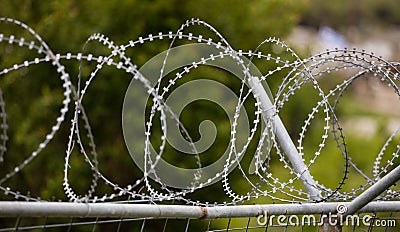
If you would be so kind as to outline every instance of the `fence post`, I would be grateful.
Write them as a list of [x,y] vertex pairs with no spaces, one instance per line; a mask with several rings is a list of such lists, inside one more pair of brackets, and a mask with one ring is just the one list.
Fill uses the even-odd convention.
[[[313,177],[310,173],[307,167],[303,161],[294,144],[284,125],[279,116],[280,115],[275,114],[274,107],[271,100],[267,94],[259,79],[256,77],[249,77],[249,84],[252,89],[254,93],[258,98],[261,103],[263,117],[266,123],[272,119],[272,123],[274,128],[277,139],[285,154],[288,158],[293,167],[297,174],[301,174],[300,179],[303,185],[307,192],[308,196],[310,200],[316,201],[321,199],[321,191],[316,188],[316,183]],[[328,221],[324,221],[323,225],[320,228],[320,232],[341,232],[342,230],[341,225],[331,225]],[[323,218],[328,219],[327,216]]]
[[344,215],[350,215],[355,213],[360,209],[373,200],[383,192],[396,183],[400,178],[400,165],[394,169],[390,172],[357,197],[347,205],[347,210]]
[[260,102],[262,109],[262,115],[266,123],[271,119],[274,128],[276,137],[285,154],[288,158],[293,167],[297,174],[301,174],[300,179],[303,185],[307,192],[308,196],[310,200],[319,200],[321,197],[321,192],[316,187],[316,183],[302,159],[295,146],[283,123],[280,118],[279,115],[275,114],[274,107],[272,101],[267,94],[265,90],[258,77],[249,77],[248,82],[254,93]]

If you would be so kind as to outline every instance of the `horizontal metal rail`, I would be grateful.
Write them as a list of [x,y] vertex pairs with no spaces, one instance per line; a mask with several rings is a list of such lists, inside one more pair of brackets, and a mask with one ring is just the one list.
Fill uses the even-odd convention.
[[[275,204],[253,205],[227,206],[204,207],[198,206],[174,205],[127,204],[107,203],[81,203],[59,202],[30,202],[4,201],[0,203],[0,217],[88,217],[129,218],[185,218],[204,219],[254,217],[262,215],[291,215],[322,214],[335,213],[338,205],[346,205],[351,204],[348,202],[311,203],[297,204]],[[400,211],[400,201],[390,201],[386,202],[371,202],[357,212],[361,213],[386,212],[396,212]]]

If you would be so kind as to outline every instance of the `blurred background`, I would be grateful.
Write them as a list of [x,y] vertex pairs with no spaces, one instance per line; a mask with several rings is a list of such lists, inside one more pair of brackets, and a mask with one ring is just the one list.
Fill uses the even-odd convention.
[[[0,16],[17,19],[32,27],[50,46],[54,53],[80,53],[87,38],[94,33],[102,33],[118,44],[125,44],[142,36],[177,30],[185,20],[195,17],[203,20],[217,29],[236,50],[255,49],[260,42],[269,37],[279,37],[304,58],[329,48],[354,47],[371,51],[387,60],[399,61],[400,49],[400,0],[339,0],[335,1],[317,0],[254,0],[250,1],[238,0],[203,1],[157,0],[148,1],[128,0],[113,0],[100,2],[96,0],[23,1],[16,0],[12,1],[0,0]],[[63,95],[59,80],[50,64],[43,64],[14,72],[1,77],[0,85],[5,97],[9,128],[8,152],[5,156],[5,162],[0,163],[0,177],[4,175],[29,156],[49,130],[59,111]],[[113,181],[123,187],[142,175],[135,166],[125,147],[121,125],[121,112],[124,96],[131,77],[112,68],[103,68],[90,89],[85,104],[92,127],[100,160],[100,170]],[[372,78],[366,78],[351,87],[351,101],[344,100],[343,107],[339,112],[346,115],[342,122],[348,136],[348,144],[353,144],[349,151],[354,153],[363,169],[372,171],[372,163],[389,135],[400,126],[400,109],[397,96],[387,87]],[[69,121],[66,121],[49,147],[19,174],[3,184],[24,194],[47,199],[66,199],[62,186],[64,159],[69,130]],[[197,128],[203,117],[200,111],[211,111],[218,129],[224,131],[226,116],[217,109],[210,110],[212,106],[203,103],[186,111],[182,118],[187,123],[194,139],[198,137]],[[282,117],[292,137],[297,137],[305,118],[300,116],[309,114],[311,105],[301,100],[298,104],[288,104]],[[340,180],[344,160],[328,158],[312,171],[328,186],[334,188]],[[71,159],[71,178],[76,192],[84,194],[90,184],[91,172],[80,155]],[[0,47],[0,69],[28,60],[31,55],[25,50],[2,43]],[[140,66],[153,56],[165,50],[168,44],[158,43],[131,51],[132,62]],[[229,201],[221,189],[221,182],[209,187],[215,191],[210,201]],[[217,139],[213,153],[218,154],[229,140],[229,133],[222,133]],[[15,26],[1,25],[0,33],[28,36]],[[75,84],[78,72],[79,62],[64,62]],[[100,45],[87,48],[94,54],[107,54],[107,50]],[[99,184],[98,192],[110,192],[109,186]],[[89,64],[83,68],[83,75],[90,73],[91,68]],[[13,199],[0,192],[0,199]],[[266,47],[271,52],[280,53],[273,47]],[[272,93],[278,84],[271,82]],[[328,172],[325,165],[329,162],[332,168]],[[301,99],[307,99],[307,93],[301,93]],[[254,202],[272,202],[269,198]],[[240,83],[230,83],[236,90]],[[344,73],[336,73],[331,76],[340,77]],[[224,82],[224,73],[219,79]],[[203,198],[208,196],[199,191]],[[338,179],[332,178],[338,172]],[[238,186],[243,181],[238,179]],[[257,147],[255,142],[251,147]]]
[[[329,48],[354,47],[371,51],[385,59],[394,61],[398,60],[400,49],[400,15],[396,13],[400,6],[400,2],[393,0],[336,1],[304,0],[299,1],[279,0],[253,1],[187,1],[183,3],[179,1],[108,1],[101,4],[97,1],[65,1],[47,2],[25,1],[1,1],[0,15],[17,19],[29,25],[46,41],[55,53],[80,52],[86,39],[92,34],[98,32],[106,35],[117,44],[123,44],[140,36],[177,30],[186,19],[197,17],[205,21],[214,27],[230,42],[234,49],[253,49],[267,37],[280,37],[303,58]],[[42,65],[12,73],[1,79],[2,89],[6,98],[10,127],[9,154],[17,154],[21,155],[6,155],[7,165],[0,170],[2,174],[8,172],[12,165],[29,154],[47,131],[48,119],[57,114],[62,93],[58,78],[54,78],[54,72],[49,65]],[[122,103],[126,88],[130,81],[129,77],[120,78],[114,77],[122,74],[110,69],[102,70],[102,79],[94,83],[86,103],[97,144],[100,157],[107,157],[108,165],[103,168],[112,172],[117,167],[125,173],[131,173],[130,157],[122,154],[126,153],[120,125]],[[400,108],[394,107],[398,99],[393,93],[373,80],[368,80],[353,87],[355,101],[347,109],[350,113],[344,123],[356,130],[365,139],[374,140],[384,132],[383,126],[389,131],[399,125]],[[58,138],[59,145],[53,146],[44,152],[50,154],[41,156],[25,172],[22,182],[14,181],[9,185],[15,185],[28,191],[40,193],[45,198],[50,198],[61,190],[60,186],[62,175],[60,169],[65,148],[66,129]],[[2,68],[29,58],[28,52],[3,44],[0,59]],[[165,44],[146,46],[133,52],[132,57],[135,64],[141,65],[153,56],[166,48]],[[286,125],[294,138],[299,129],[293,128],[302,126],[302,121],[292,115],[301,114],[302,107],[293,106],[288,107],[288,114],[281,116],[290,122]],[[77,76],[78,63],[65,63],[72,76]],[[37,167],[41,167],[41,176],[46,178],[40,180],[29,172],[37,172]],[[18,33],[18,27],[6,28],[1,33],[13,32]],[[116,178],[123,182],[130,180],[124,175]],[[368,116],[351,116],[366,111]],[[194,120],[196,113],[192,112],[188,120]],[[102,51],[103,47],[97,46],[93,52]],[[197,123],[193,123],[193,131],[197,131]],[[77,161],[77,173],[81,164]],[[226,138],[220,141],[226,145]],[[306,113],[308,107],[303,107]],[[204,109],[211,106],[205,105]]]

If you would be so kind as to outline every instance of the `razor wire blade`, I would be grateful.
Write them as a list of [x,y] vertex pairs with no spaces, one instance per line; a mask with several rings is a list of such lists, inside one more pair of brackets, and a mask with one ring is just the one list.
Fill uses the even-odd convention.
[[[119,46],[105,35],[97,33],[88,38],[81,53],[54,53],[51,48],[33,29],[20,21],[8,18],[0,18],[0,23],[14,25],[28,32],[34,38],[30,40],[11,34],[0,34],[0,43],[23,48],[35,57],[0,69],[0,74],[4,79],[10,73],[44,63],[50,63],[58,74],[63,92],[62,107],[49,132],[25,160],[13,168],[7,167],[7,158],[8,124],[7,105],[2,94],[0,95],[1,127],[0,165],[9,171],[0,178],[0,189],[6,194],[10,194],[20,199],[37,201],[39,199],[7,187],[6,183],[28,166],[50,143],[61,127],[71,122],[64,158],[64,176],[62,185],[68,200],[76,202],[98,202],[119,200],[123,198],[131,200],[160,201],[177,200],[196,205],[206,205],[210,203],[190,198],[190,194],[218,182],[231,202],[216,202],[215,205],[233,204],[264,197],[277,201],[290,202],[351,200],[375,183],[396,166],[399,160],[400,145],[396,143],[400,128],[395,129],[383,145],[372,166],[372,172],[359,167],[348,150],[348,145],[338,111],[342,97],[346,94],[356,80],[367,77],[375,78],[388,87],[394,95],[400,96],[399,83],[399,63],[388,61],[372,53],[355,49],[339,49],[327,50],[303,59],[278,38],[267,38],[253,51],[235,50],[221,34],[209,24],[198,19],[187,20],[176,32],[152,34]],[[85,109],[84,99],[88,97],[90,88],[105,67],[121,70],[133,78],[126,93],[122,112],[125,143],[132,158],[144,174],[128,185],[122,186],[103,174],[99,167],[99,159],[89,117]],[[203,99],[214,102],[224,109],[229,116],[230,130],[230,139],[224,154],[213,164],[203,167],[201,153],[209,148],[208,143],[214,139],[209,136],[206,123],[198,128],[206,131],[200,142],[194,140],[179,115],[185,106],[178,102],[190,94],[183,88],[192,88],[190,102]],[[287,133],[279,134],[280,115],[303,88],[308,90],[316,99],[304,121],[297,121],[302,125],[297,141],[293,142]],[[329,141],[334,142],[343,168],[336,187],[328,187],[311,171],[323,155],[329,156],[325,147]],[[87,193],[83,195],[76,194],[70,176],[71,159],[77,152],[83,157],[88,169],[93,172]],[[204,66],[216,67],[234,75],[240,83],[239,89],[233,90],[214,80],[202,79],[191,80],[186,78]],[[167,41],[169,47],[139,68],[128,54],[129,49],[137,48],[157,41]],[[182,153],[194,156],[196,168],[188,169],[178,168],[163,159],[169,144]],[[89,76],[84,76],[80,71],[75,82],[64,63],[72,60],[81,67],[85,62],[96,64]],[[229,174],[236,169],[242,175],[247,191],[234,191]],[[311,127],[318,127],[320,134],[312,152],[304,148],[310,143],[307,139]],[[342,191],[348,179],[350,170],[360,176],[359,185],[348,191]],[[324,81],[331,72],[349,76],[338,79],[338,85],[326,87]],[[242,161],[252,141],[257,145],[249,166],[244,167]],[[279,162],[290,177],[285,180],[271,168],[272,162]],[[95,43],[106,50],[107,54],[99,55],[86,52],[86,47]],[[95,189],[100,181],[109,186],[114,192],[98,196]],[[398,199],[399,191],[391,187],[378,200]],[[216,38],[209,38],[191,31],[192,26],[201,27]],[[250,118],[243,105],[250,99],[254,99],[254,110]],[[140,99],[135,94],[141,91],[146,94],[144,106],[132,107]],[[269,46],[279,47],[281,54],[273,54],[262,52]],[[144,125],[132,132],[137,112]],[[277,83],[277,87],[270,92],[267,81]],[[214,92],[228,96],[230,101],[221,100]],[[295,147],[285,149],[283,143],[292,143]],[[135,191],[139,186],[145,188],[146,192]],[[159,133],[153,133],[155,127],[159,127]],[[227,106],[233,98],[235,104]],[[142,141],[139,145],[130,141]],[[182,80],[187,81],[180,86]]]

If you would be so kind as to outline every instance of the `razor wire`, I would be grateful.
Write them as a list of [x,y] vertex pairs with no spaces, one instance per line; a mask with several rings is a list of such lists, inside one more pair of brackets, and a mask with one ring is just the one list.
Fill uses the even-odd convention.
[[[353,199],[395,167],[399,157],[400,145],[395,144],[396,148],[392,154],[387,154],[387,147],[392,146],[399,134],[400,127],[392,132],[377,156],[372,167],[372,173],[368,173],[360,168],[352,161],[342,126],[337,111],[341,98],[356,80],[367,76],[372,76],[391,88],[394,94],[400,96],[399,83],[399,63],[385,60],[381,57],[363,50],[342,48],[324,51],[304,59],[300,58],[291,48],[278,38],[269,38],[264,41],[253,51],[235,50],[221,34],[209,24],[198,19],[188,20],[175,32],[153,34],[130,41],[126,44],[118,45],[105,35],[97,33],[89,37],[81,53],[54,53],[44,40],[29,26],[17,20],[6,18],[0,18],[0,23],[12,24],[29,32],[35,39],[30,41],[15,35],[0,34],[0,43],[21,47],[35,54],[35,58],[0,69],[0,75],[4,78],[9,73],[43,63],[50,63],[56,70],[62,83],[63,93],[62,107],[50,131],[30,156],[0,179],[0,189],[7,195],[13,195],[15,199],[31,201],[42,201],[40,199],[7,187],[5,183],[20,172],[45,149],[63,124],[68,124],[67,111],[73,111],[65,155],[63,187],[68,200],[74,202],[97,202],[116,201],[124,197],[130,201],[141,200],[149,202],[159,202],[175,200],[184,202],[191,205],[208,206],[232,205],[263,197],[275,201],[295,203],[329,201],[347,201]],[[85,110],[84,98],[101,70],[108,66],[126,72],[146,90],[153,104],[150,109],[150,113],[146,121],[143,157],[143,175],[130,184],[123,186],[110,180],[99,168],[95,139],[90,126],[90,120]],[[206,180],[202,180],[201,159],[195,143],[176,112],[172,110],[166,102],[166,97],[187,74],[195,72],[197,68],[225,58],[233,61],[242,72],[243,77],[231,126],[228,154],[222,169]],[[302,88],[309,84],[318,100],[303,123],[296,146],[297,151],[305,163],[307,169],[298,171],[291,164],[276,137],[276,129],[272,122]],[[167,185],[156,171],[166,149],[167,139],[167,121],[168,117],[181,128],[181,132],[187,140],[196,158],[197,171],[193,174],[193,181],[185,188],[178,189]],[[314,175],[315,183],[308,182],[302,178],[318,160],[321,155],[330,155],[323,152],[328,139],[333,139],[342,158],[344,170],[335,188],[327,187]],[[168,41],[169,45],[155,82],[151,83],[127,54],[128,49],[136,48],[155,41]],[[173,57],[173,49],[177,47],[177,42],[207,46],[218,52],[192,61],[172,77],[164,77],[169,60]],[[71,156],[78,150],[93,173],[89,189],[85,195],[75,193],[69,171]],[[254,120],[250,124],[249,134],[243,146],[237,147],[237,121],[241,114],[240,109],[246,100],[253,96],[255,100]],[[229,202],[218,202],[212,203],[190,198],[190,194],[216,181],[220,182]],[[273,106],[267,109],[262,107],[259,97],[248,83],[254,80],[266,86],[268,81],[280,83],[274,97],[270,96]],[[1,165],[7,164],[7,116],[4,96],[0,93],[1,123],[1,136],[0,157]],[[240,162],[263,122],[265,126],[262,130],[253,160],[254,174],[250,176]],[[79,73],[76,85],[62,62],[72,60],[81,66],[85,62],[94,62],[96,66],[87,77]],[[315,150],[311,154],[303,149],[311,125],[318,119],[322,119],[322,134]],[[322,86],[323,76],[334,72],[343,74],[343,69],[352,74],[334,87],[327,90]],[[235,192],[230,181],[229,174],[232,168],[239,170],[248,187],[245,193]],[[364,182],[349,191],[342,191],[342,187],[347,183],[349,169],[363,177]],[[156,155],[151,149],[152,127],[157,119],[161,123],[161,136]],[[291,174],[287,181],[279,179],[279,175],[271,170],[270,163],[275,159],[281,163],[283,168]],[[103,56],[87,53],[85,47],[95,42],[107,49],[109,53]],[[297,186],[300,180],[322,193],[319,199],[312,199],[304,189]],[[398,199],[399,190],[393,186],[375,200],[389,200]],[[280,48],[290,58],[263,52],[263,47],[272,45]],[[111,187],[112,194],[96,195],[96,187],[100,181]],[[217,38],[207,38],[189,31],[194,26],[199,26]],[[256,77],[251,66],[255,61],[267,63],[262,68],[267,70]],[[284,73],[284,77],[276,81],[276,73]],[[146,191],[135,191],[141,185]]]

